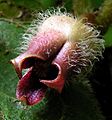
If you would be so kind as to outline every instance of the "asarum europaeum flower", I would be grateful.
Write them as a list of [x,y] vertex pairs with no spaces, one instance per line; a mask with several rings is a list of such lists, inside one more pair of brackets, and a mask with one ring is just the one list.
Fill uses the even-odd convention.
[[[82,68],[86,67],[92,63],[94,59],[96,59],[100,56],[102,56],[102,51],[104,48],[104,44],[103,46],[104,41],[101,37],[99,31],[95,29],[95,27],[83,19],[75,18],[70,14],[66,13],[66,9],[63,13],[59,7],[58,9],[48,10],[42,13],[38,13],[38,15],[37,19],[33,21],[29,28],[23,36],[24,41],[22,46],[21,49],[24,50],[18,57],[12,60],[11,61],[14,66],[19,78],[20,79],[18,84],[17,87],[16,95],[18,100],[24,101],[29,105],[33,105],[40,102],[43,98],[45,95],[47,88],[55,89],[60,93],[61,93],[66,81],[67,76],[70,71],[74,71],[74,75],[76,73],[80,73]],[[27,69],[26,73],[22,76],[22,71],[23,69]]]

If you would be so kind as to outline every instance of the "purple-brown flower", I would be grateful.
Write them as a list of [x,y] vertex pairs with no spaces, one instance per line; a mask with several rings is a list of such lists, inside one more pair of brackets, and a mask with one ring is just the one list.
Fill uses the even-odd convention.
[[[74,71],[74,74],[80,72],[83,67],[85,67],[93,61],[93,60],[102,55],[103,44],[103,40],[99,37],[99,33],[92,25],[88,23],[84,23],[84,19],[73,18],[73,16],[65,12],[61,13],[59,8],[57,11],[48,11],[44,13],[39,13],[40,17],[31,24],[31,26],[23,36],[24,40],[25,38],[25,44],[27,40],[27,47],[25,47],[25,51],[16,58],[12,60],[11,61],[14,66],[20,80],[19,81],[17,87],[16,95],[18,99],[24,101],[29,105],[33,105],[41,101],[45,95],[47,88],[55,89],[60,93],[62,91],[66,81],[67,76],[70,71]],[[26,73],[22,76],[22,71],[23,69],[27,69]]]

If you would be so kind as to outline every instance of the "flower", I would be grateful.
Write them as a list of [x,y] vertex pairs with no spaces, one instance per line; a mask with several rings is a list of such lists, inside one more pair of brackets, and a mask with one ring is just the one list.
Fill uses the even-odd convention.
[[[62,92],[64,86],[69,72],[74,71],[74,74],[79,73],[80,73],[82,68],[87,66],[87,65],[91,64],[94,59],[98,58],[98,56],[102,56],[102,51],[104,47],[103,44],[104,40],[100,38],[100,33],[90,24],[84,21],[84,19],[74,18],[70,13],[69,15],[66,11],[62,12],[61,13],[61,9],[57,8],[59,9],[51,11],[48,10],[44,12],[46,13],[39,13],[38,15],[38,19],[34,20],[31,26],[23,36],[24,40],[23,43],[26,45],[24,45],[20,48],[25,50],[16,58],[12,60],[11,61],[14,66],[20,80],[19,81],[17,87],[16,95],[18,99],[24,101],[29,105],[33,105],[38,103],[42,100],[45,95],[47,88],[55,89],[56,90],[60,93]],[[26,73],[22,76],[22,71],[23,69],[27,69]]]

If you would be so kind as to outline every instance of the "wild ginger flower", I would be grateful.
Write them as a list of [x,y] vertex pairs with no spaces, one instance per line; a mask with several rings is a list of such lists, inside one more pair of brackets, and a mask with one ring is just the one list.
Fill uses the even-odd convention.
[[[65,84],[68,73],[74,71],[73,74],[80,73],[82,68],[83,68],[91,64],[93,61],[95,59],[102,55],[102,51],[104,47],[103,42],[105,42],[101,39],[99,31],[96,30],[91,24],[84,21],[84,19],[75,18],[70,14],[67,13],[66,10],[62,13],[60,8],[59,8],[55,10],[48,10],[43,13],[38,13],[38,19],[34,20],[30,27],[27,31],[23,36],[24,41],[23,42],[24,45],[20,48],[25,50],[16,58],[12,60],[11,61],[14,66],[17,73],[20,79],[18,84],[17,87],[16,95],[19,100],[25,101],[28,105],[32,105],[37,103],[40,102],[45,95],[47,88],[56,89],[60,94]],[[27,72],[23,75],[22,74],[22,70],[27,68]]]

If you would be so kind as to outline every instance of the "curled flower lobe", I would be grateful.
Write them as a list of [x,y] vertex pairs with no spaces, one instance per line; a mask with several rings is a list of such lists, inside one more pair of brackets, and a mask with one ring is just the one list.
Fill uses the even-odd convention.
[[[77,73],[81,72],[82,67],[86,67],[89,63],[98,57],[102,55],[103,44],[103,40],[99,37],[99,32],[91,25],[87,23],[85,23],[81,20],[76,18],[75,19],[69,14],[65,13],[61,13],[60,10],[59,11],[51,13],[47,11],[48,14],[46,18],[45,16],[39,20],[34,21],[30,28],[27,31],[23,36],[24,39],[27,44],[25,44],[25,51],[22,53],[16,58],[12,60],[11,61],[14,66],[20,80],[19,81],[17,87],[16,95],[18,99],[24,101],[29,105],[33,105],[41,101],[45,95],[46,91],[48,88],[55,89],[60,93],[62,91],[66,81],[67,76],[69,71],[74,71],[74,75],[77,71]],[[26,73],[22,76],[22,71],[23,69],[27,69]],[[39,21],[41,20],[42,22]]]

